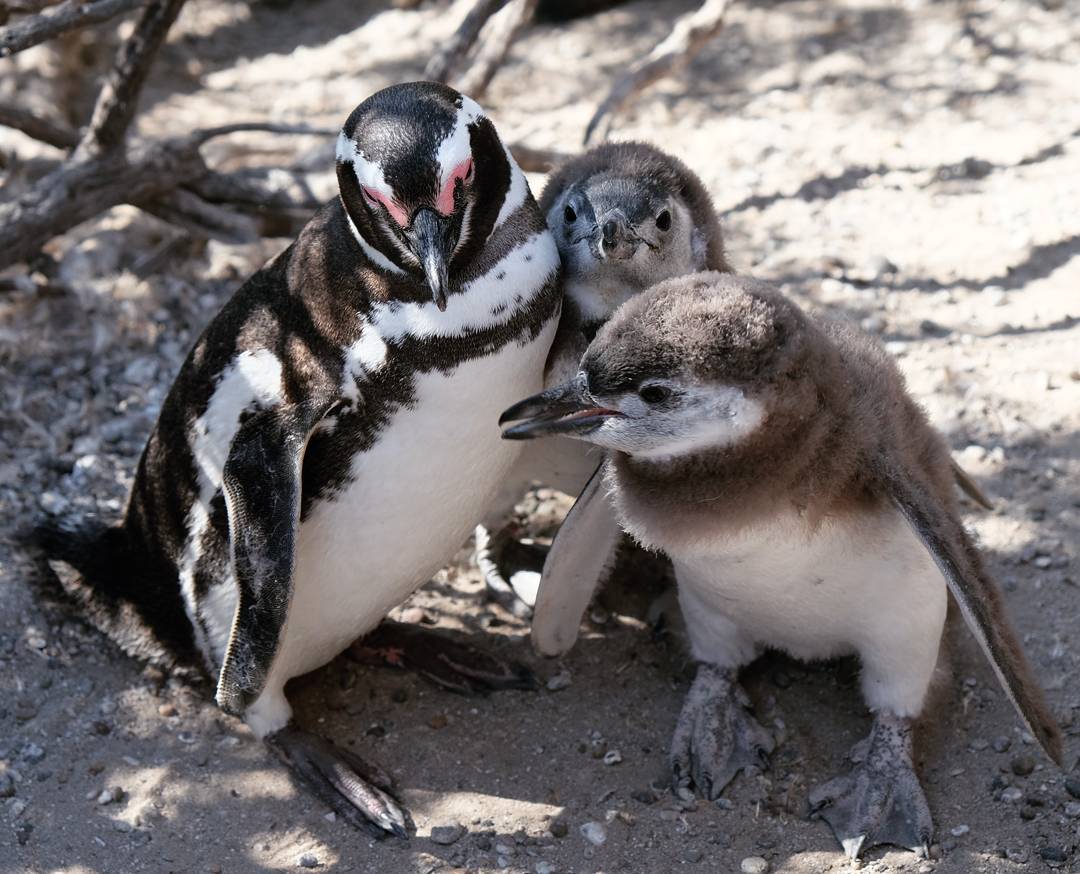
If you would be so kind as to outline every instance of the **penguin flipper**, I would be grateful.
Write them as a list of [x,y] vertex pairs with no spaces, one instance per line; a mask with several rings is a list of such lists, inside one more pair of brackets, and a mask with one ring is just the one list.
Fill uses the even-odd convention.
[[302,458],[308,427],[304,416],[294,408],[275,408],[258,411],[245,421],[233,441],[224,469],[223,486],[231,541],[233,569],[238,589],[238,603],[216,691],[216,701],[225,711],[238,716],[261,694],[291,602],[300,507]]
[[570,650],[576,641],[582,617],[598,584],[602,581],[614,558],[621,534],[621,530],[610,502],[602,487],[602,463],[595,470],[557,533],[546,558],[539,588],[531,630],[531,638],[535,651],[546,656],[559,656]]
[[984,509],[990,511],[994,510],[994,505],[977,483],[957,461],[952,458],[951,465],[956,485],[972,500]]
[[1003,607],[1000,591],[986,570],[975,544],[962,525],[913,471],[883,459],[880,465],[880,475],[892,501],[931,555],[945,579],[969,629],[982,648],[1006,693],[1029,730],[1049,757],[1060,766],[1063,758],[1061,731],[1048,707],[1041,689]]

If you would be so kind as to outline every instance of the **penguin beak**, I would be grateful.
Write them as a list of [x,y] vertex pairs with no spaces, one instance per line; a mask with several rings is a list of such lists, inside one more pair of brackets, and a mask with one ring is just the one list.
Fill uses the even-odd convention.
[[423,270],[437,307],[441,311],[445,311],[447,306],[448,264],[454,248],[452,220],[427,207],[417,210],[405,235]]
[[501,434],[504,439],[521,440],[556,434],[566,434],[570,436],[582,436],[594,430],[608,418],[623,416],[621,412],[597,405],[588,391],[587,378],[583,372],[568,382],[532,396],[508,408],[500,417],[499,425],[519,421]]
[[614,208],[597,219],[597,227],[599,234],[597,253],[602,260],[627,260],[636,252],[641,240],[622,210]]

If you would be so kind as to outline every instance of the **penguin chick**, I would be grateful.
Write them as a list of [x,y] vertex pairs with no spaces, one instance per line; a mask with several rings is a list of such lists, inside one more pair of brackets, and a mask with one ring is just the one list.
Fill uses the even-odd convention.
[[[217,681],[216,700],[224,711],[242,718],[317,796],[352,824],[404,836],[407,822],[381,769],[296,727],[284,689],[288,680],[328,663],[449,561],[486,509],[519,452],[505,450],[495,423],[499,411],[523,391],[538,391],[560,308],[558,252],[523,175],[478,104],[449,88],[430,82],[384,88],[360,104],[348,118],[337,143],[338,198],[318,212],[291,246],[246,281],[208,326],[186,360],[168,396],[140,461],[123,523],[97,532],[53,525],[41,534],[66,589],[96,623],[132,653],[169,663],[199,661]],[[489,682],[494,687],[530,685],[512,671]],[[442,660],[446,669],[464,673],[468,666],[456,658]]]
[[507,409],[503,421],[526,419],[503,433],[511,439],[553,434],[577,437],[608,450],[604,477],[623,527],[643,545],[665,552],[673,563],[693,656],[701,664],[677,724],[670,756],[674,781],[714,799],[741,769],[763,765],[773,740],[753,718],[736,673],[768,646],[808,660],[856,653],[862,662],[862,693],[876,720],[852,771],[811,791],[812,809],[827,821],[849,857],[883,842],[924,851],[932,841],[933,822],[912,762],[912,724],[921,712],[938,659],[950,593],[1031,733],[1054,762],[1061,763],[1061,736],[981,557],[958,517],[949,451],[905,389],[902,376],[880,345],[845,322],[812,319],[771,287],[755,280],[712,273],[668,281],[627,303],[593,340],[576,378]]
[[[565,163],[549,178],[539,202],[557,244],[563,267],[565,297],[559,327],[545,367],[545,386],[553,386],[571,377],[595,332],[626,299],[665,279],[703,270],[729,271],[719,222],[707,190],[697,175],[678,159],[645,142],[625,142],[600,145]],[[559,440],[535,444],[525,450],[491,510],[487,523],[476,528],[476,560],[494,597],[520,615],[527,615],[535,601],[539,573],[512,569],[504,576],[500,566],[508,564],[513,541],[505,520],[530,485],[538,481],[571,495],[578,495],[599,464],[600,454],[575,441]],[[593,543],[598,563],[606,565],[614,553],[619,533],[613,518],[595,525]],[[601,561],[600,541],[610,543],[606,557]],[[574,570],[595,577],[603,568]]]

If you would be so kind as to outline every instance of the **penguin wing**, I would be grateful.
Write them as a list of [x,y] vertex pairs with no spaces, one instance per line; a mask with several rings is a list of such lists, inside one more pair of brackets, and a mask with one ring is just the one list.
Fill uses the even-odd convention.
[[951,459],[951,465],[956,485],[971,499],[980,506],[989,511],[994,510],[994,505],[971,476],[955,459]]
[[610,502],[602,487],[602,464],[597,466],[559,530],[545,560],[531,628],[531,637],[534,649],[544,656],[559,656],[570,650],[576,641],[581,620],[596,588],[613,561],[620,538],[621,530]]
[[238,602],[216,693],[217,703],[227,712],[240,715],[261,692],[277,648],[292,597],[294,564],[300,511],[302,456],[310,423],[296,408],[276,408],[258,411],[245,420],[232,443],[222,478],[229,526],[233,569],[238,589]]
[[1061,766],[1063,756],[1061,732],[1045,701],[1042,691],[1005,612],[999,589],[987,572],[975,544],[962,525],[912,471],[891,463],[886,458],[880,466],[881,476],[892,501],[928,550],[945,579],[969,629],[979,643],[995,671],[1002,686],[1031,733],[1051,759]]

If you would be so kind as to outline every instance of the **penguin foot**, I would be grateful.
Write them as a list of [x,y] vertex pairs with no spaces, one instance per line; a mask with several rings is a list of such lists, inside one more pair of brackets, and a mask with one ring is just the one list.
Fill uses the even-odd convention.
[[510,689],[537,690],[539,684],[533,672],[526,666],[497,658],[472,645],[455,640],[442,633],[409,624],[387,621],[349,649],[350,656],[361,662],[389,665],[414,670],[444,689],[462,694],[479,694]]
[[736,679],[736,671],[709,664],[701,664],[682,708],[673,739],[670,759],[672,771],[673,786],[676,790],[693,784],[705,798],[715,800],[740,771],[756,768],[764,770],[769,764],[768,757],[775,747],[773,736],[752,716],[749,698]]
[[390,794],[392,787],[391,777],[378,766],[315,735],[289,724],[265,739],[267,744],[306,786],[339,816],[357,828],[363,828],[377,838],[393,835],[402,838],[408,838],[409,816]]
[[920,856],[927,856],[933,835],[933,824],[928,804],[913,766],[911,721],[883,712],[877,718],[870,736],[853,750],[852,757],[855,765],[851,771],[816,788],[810,794],[811,816],[827,822],[849,858],[856,859],[862,851],[878,845],[887,844],[908,848]]
[[540,545],[523,543],[516,538],[514,527],[508,526],[492,536],[482,525],[476,528],[476,545],[475,560],[484,578],[489,597],[517,617],[527,619],[531,617],[534,609],[540,577],[548,549]]

